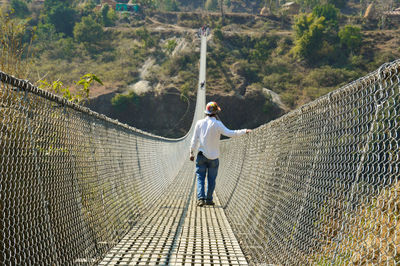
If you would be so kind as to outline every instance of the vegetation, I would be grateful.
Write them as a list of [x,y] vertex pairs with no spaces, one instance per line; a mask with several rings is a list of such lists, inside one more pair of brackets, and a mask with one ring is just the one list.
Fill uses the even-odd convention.
[[22,78],[26,78],[29,71],[27,58],[31,55],[30,45],[30,41],[25,41],[26,38],[32,37],[32,33],[27,30],[27,21],[14,19],[9,14],[4,12],[0,8],[0,29],[2,34],[0,36],[0,70],[5,72]]
[[128,92],[130,93],[124,94],[118,94],[113,97],[111,101],[111,103],[117,110],[121,111],[125,111],[127,107],[131,104],[133,104],[138,105],[140,100],[139,96],[133,91]]
[[51,83],[44,79],[38,81],[39,85],[39,88],[50,91],[56,94],[60,95],[65,99],[72,102],[80,104],[84,102],[89,100],[89,88],[91,84],[95,81],[103,85],[102,81],[95,75],[91,73],[81,76],[80,80],[75,83],[79,88],[78,92],[72,92],[70,88],[64,86],[63,82],[58,80]]
[[88,17],[83,17],[81,22],[76,24],[73,31],[74,38],[77,42],[89,45],[92,44],[97,44],[102,38],[104,34],[104,31],[102,25],[96,22],[91,16],[86,16]]

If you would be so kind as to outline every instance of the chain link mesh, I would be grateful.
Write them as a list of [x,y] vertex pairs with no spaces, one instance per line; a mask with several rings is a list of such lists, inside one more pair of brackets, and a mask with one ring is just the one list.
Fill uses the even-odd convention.
[[348,85],[255,130],[244,138],[232,139],[223,143],[220,171],[216,190],[232,226],[249,260],[253,263],[268,263],[282,265],[344,265],[348,264],[371,265],[391,265],[400,264],[400,224],[399,220],[400,202],[399,159],[400,119],[398,114],[400,106],[400,62],[396,61]]
[[[94,264],[133,227],[139,216],[145,215],[179,171],[188,156],[188,149],[191,133],[181,139],[175,140],[155,136],[117,122],[37,88],[29,83],[0,72],[0,178],[0,265],[7,265],[61,265],[82,263],[87,264]],[[203,109],[205,101],[200,99],[197,108]],[[202,115],[202,112],[197,112],[195,118]]]
[[[255,130],[249,135],[223,142],[220,171],[217,182],[217,194],[250,263],[267,263],[293,265],[318,264],[383,264],[392,265],[400,263],[400,226],[398,221],[400,204],[399,161],[400,120],[398,114],[400,99],[399,77],[400,63],[396,62],[384,66],[363,78]],[[0,265],[19,264],[94,264],[134,226],[138,217],[146,215],[156,200],[170,184],[187,158],[191,132],[184,138],[175,140],[158,137],[124,125],[38,89],[30,84],[0,72],[0,175]],[[205,104],[204,91],[199,90],[194,122],[200,117]]]

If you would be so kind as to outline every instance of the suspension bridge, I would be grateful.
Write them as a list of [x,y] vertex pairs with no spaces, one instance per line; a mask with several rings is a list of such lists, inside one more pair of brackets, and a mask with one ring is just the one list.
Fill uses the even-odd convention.
[[179,139],[170,139],[150,134],[118,122],[35,87],[30,83],[0,72],[0,209],[0,265],[7,265],[279,265],[400,265],[400,187],[399,180],[400,96],[399,61],[386,64],[370,74],[255,130],[250,134],[222,142],[220,169],[217,179],[215,206],[196,207],[194,163],[189,160],[189,145],[195,122],[203,117],[205,94],[207,37],[201,35],[201,46],[199,83],[193,124],[187,135]]

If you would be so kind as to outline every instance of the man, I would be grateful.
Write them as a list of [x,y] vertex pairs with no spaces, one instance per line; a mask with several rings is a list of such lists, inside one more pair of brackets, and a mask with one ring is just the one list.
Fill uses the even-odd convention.
[[[205,205],[214,205],[213,198],[213,192],[215,188],[215,182],[218,171],[219,163],[219,143],[221,134],[230,137],[239,136],[252,131],[247,129],[237,130],[230,130],[223,125],[223,123],[216,118],[216,114],[222,110],[219,107],[216,102],[208,102],[205,112],[207,116],[203,119],[198,121],[196,124],[194,134],[191,142],[190,155],[190,160],[194,162],[194,157],[195,151],[199,143],[199,147],[196,162],[197,190],[197,205],[201,207]],[[206,173],[207,175],[207,192],[205,192],[204,188]]]

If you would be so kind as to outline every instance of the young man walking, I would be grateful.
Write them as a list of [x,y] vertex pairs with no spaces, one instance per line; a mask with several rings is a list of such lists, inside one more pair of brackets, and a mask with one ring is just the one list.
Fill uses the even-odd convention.
[[[199,145],[196,161],[197,193],[197,206],[210,205],[214,205],[213,198],[213,194],[215,187],[215,181],[217,176],[219,164],[219,143],[221,134],[230,137],[240,136],[251,131],[247,129],[235,130],[231,130],[225,127],[221,121],[217,120],[216,114],[222,110],[219,107],[216,102],[209,102],[206,107],[205,114],[207,115],[205,119],[199,120],[196,124],[194,134],[191,142],[190,155],[190,160],[194,161],[195,150]],[[207,176],[207,192],[204,188],[206,174]]]

